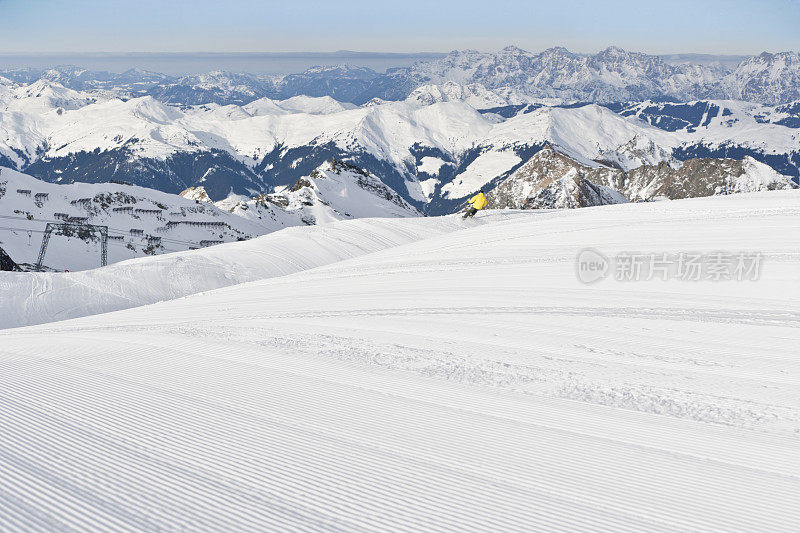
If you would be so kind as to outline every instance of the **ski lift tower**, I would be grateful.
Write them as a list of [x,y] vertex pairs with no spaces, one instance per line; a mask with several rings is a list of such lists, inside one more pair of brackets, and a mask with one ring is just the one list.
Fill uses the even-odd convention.
[[99,235],[101,243],[101,266],[107,266],[107,251],[108,227],[83,223],[76,223],[64,222],[62,223],[48,223],[44,232],[43,238],[36,266],[36,271],[42,271],[43,262],[46,251],[51,235],[54,231],[58,231],[58,235],[77,236],[81,237],[91,235]]

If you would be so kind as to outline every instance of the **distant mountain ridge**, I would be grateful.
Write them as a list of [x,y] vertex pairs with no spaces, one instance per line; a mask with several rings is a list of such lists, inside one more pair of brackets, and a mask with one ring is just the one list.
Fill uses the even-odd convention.
[[391,68],[382,74],[369,68],[344,65],[312,67],[303,72],[284,75],[258,75],[220,71],[177,77],[136,69],[118,74],[66,66],[49,69],[0,69],[0,76],[24,85],[42,79],[57,82],[70,89],[106,91],[123,97],[151,96],[163,102],[180,105],[193,105],[210,103],[243,105],[260,98],[284,99],[299,95],[332,97],[340,101],[361,105],[374,99],[389,101],[403,100],[421,86],[449,83],[510,95],[509,104],[519,104],[531,99],[555,99],[562,103],[576,101],[601,103],[644,100],[681,101],[704,99],[735,99],[773,105],[788,103],[800,99],[800,55],[796,52],[765,53],[745,59],[731,69],[732,59],[713,61],[701,56],[693,64],[691,55],[685,60],[627,51],[613,46],[592,55],[574,53],[562,47],[554,47],[535,54],[511,45],[497,52],[485,53],[472,50],[454,51],[443,56],[419,60],[408,67]]

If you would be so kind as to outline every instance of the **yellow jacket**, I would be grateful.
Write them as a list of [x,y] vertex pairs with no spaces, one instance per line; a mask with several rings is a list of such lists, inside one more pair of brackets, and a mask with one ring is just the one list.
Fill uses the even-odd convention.
[[487,200],[483,192],[481,192],[471,198],[468,203],[472,205],[475,209],[480,210],[484,208],[487,204]]

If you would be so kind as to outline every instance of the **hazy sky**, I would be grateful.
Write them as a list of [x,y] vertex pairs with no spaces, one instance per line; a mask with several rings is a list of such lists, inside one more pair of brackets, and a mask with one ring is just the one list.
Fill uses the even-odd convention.
[[733,54],[753,54],[762,51],[800,50],[800,0],[599,0],[595,1],[561,0],[534,1],[514,0],[392,0],[388,2],[373,0],[287,0],[277,1],[229,0],[0,0],[0,53],[168,51],[325,51],[348,50],[404,52],[435,51],[469,48],[490,51],[513,43],[532,52],[560,44],[575,52],[594,52],[612,44],[633,50],[655,53],[699,52]]

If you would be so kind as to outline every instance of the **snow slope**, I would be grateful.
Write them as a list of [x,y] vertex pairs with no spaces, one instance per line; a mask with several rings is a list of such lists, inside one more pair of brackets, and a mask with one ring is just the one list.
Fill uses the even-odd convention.
[[308,227],[286,229],[244,242],[223,244],[189,252],[180,252],[123,261],[104,268],[66,273],[0,273],[0,329],[61,320],[145,305],[222,287],[277,276],[281,276],[459,229],[469,224],[458,218],[440,219],[414,218],[401,225],[382,219],[367,219]]
[[[108,227],[108,262],[113,263],[136,257],[189,249],[259,236],[287,227],[357,218],[422,216],[419,212],[378,178],[347,163],[331,159],[301,179],[291,191],[238,200],[232,197],[213,206],[203,186],[185,189],[180,196],[118,183],[90,184],[85,183],[55,184],[42,181],[7,168],[0,167],[0,244],[18,264],[36,264],[46,225],[50,223],[85,223]],[[73,271],[100,266],[100,235],[67,235],[60,229],[51,237],[43,265],[48,268]]]
[[[277,217],[247,220],[221,210],[208,203],[202,203],[146,188],[116,183],[90,184],[86,183],[62,184],[48,183],[7,168],[0,167],[0,244],[17,264],[36,264],[47,223],[71,222],[105,226],[108,232],[108,264],[132,258],[245,239],[271,232],[286,226],[288,222]],[[76,270],[100,266],[99,235],[67,235],[59,231],[52,234],[43,263],[47,268]]]
[[[800,361],[796,358],[800,331],[799,191],[778,191],[668,202],[616,205],[569,211],[480,214],[468,228],[321,267],[148,306],[70,321],[1,332],[0,445],[0,529],[7,531],[155,531],[161,529],[231,531],[796,531],[800,518]],[[660,281],[579,283],[575,275],[575,256],[588,245],[610,256],[619,252],[746,251],[764,254],[759,281]],[[352,240],[346,231],[326,237],[322,226],[288,231],[314,233],[319,242]],[[451,218],[382,221],[398,229],[420,224],[450,224]],[[226,245],[230,255],[259,241]],[[205,257],[204,250],[183,255],[188,262]],[[366,220],[337,226],[363,228]]]
[[[254,220],[263,219],[265,210],[273,214],[276,210],[283,210],[283,215],[290,218],[294,216],[294,225],[327,223],[339,220],[361,218],[382,217],[387,218],[421,216],[419,212],[405,201],[399,194],[387,186],[378,178],[350,164],[333,159],[313,170],[310,174],[299,179],[292,188],[275,194],[261,195],[249,200],[236,203],[229,208],[230,212],[242,217]],[[223,201],[216,204],[222,209],[228,201]]]

